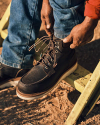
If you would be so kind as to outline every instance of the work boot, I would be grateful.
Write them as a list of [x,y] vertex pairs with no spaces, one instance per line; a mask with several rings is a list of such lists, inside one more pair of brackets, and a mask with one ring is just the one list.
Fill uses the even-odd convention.
[[[22,77],[25,73],[29,71],[29,69],[19,69],[8,66],[1,63],[0,64],[0,85],[4,84],[8,81],[12,79],[14,82],[14,78],[15,79],[19,77]],[[19,78],[19,80],[20,80],[20,79]]]
[[[56,87],[59,82],[67,76],[71,74],[77,67],[77,60],[75,55],[75,51],[74,49],[70,49],[69,44],[68,47],[66,43],[65,45],[62,40],[57,38],[53,36],[52,35],[49,39],[48,49],[46,51],[43,55],[39,62],[38,62],[36,66],[35,66],[21,78],[16,89],[16,92],[19,98],[26,100],[31,100],[39,98],[51,91],[54,87]],[[44,41],[46,41],[45,39]]]

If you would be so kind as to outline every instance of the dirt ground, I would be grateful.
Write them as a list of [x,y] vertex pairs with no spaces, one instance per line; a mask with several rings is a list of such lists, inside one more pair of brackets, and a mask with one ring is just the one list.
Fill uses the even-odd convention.
[[[54,92],[49,93],[48,95],[41,98],[37,100],[27,101],[22,100],[20,99],[16,96],[15,87],[8,88],[6,89],[0,90],[0,125],[63,125],[73,107],[78,98],[80,94],[79,92],[75,90],[69,85],[64,83],[60,83]],[[93,39],[92,42],[84,46],[80,47],[77,49],[76,50],[78,61],[79,64],[90,71],[93,72],[93,71],[97,64],[100,58],[100,23],[99,21],[98,25],[95,30],[95,34]],[[90,114],[84,118],[85,119],[76,124],[78,125],[100,125],[100,100],[99,100]],[[10,1],[11,0],[0,0],[0,19],[1,19]]]

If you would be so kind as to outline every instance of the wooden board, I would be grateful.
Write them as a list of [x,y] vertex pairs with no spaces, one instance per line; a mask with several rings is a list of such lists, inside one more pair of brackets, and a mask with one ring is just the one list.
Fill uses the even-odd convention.
[[84,92],[83,91],[86,85],[92,74],[93,73],[91,73],[87,70],[81,66],[79,64],[78,67],[76,71],[69,76],[64,79],[63,82],[64,82],[68,83],[72,86],[77,90],[80,92]]
[[[100,81],[99,83],[100,79],[100,62],[99,62],[91,77],[87,83],[83,91],[77,101],[74,107],[68,117],[65,123],[65,125],[73,125],[77,120],[81,114],[87,104],[92,97],[95,98],[94,95],[95,89],[96,91],[99,86],[100,88]],[[98,94],[98,96],[96,98],[100,96]]]

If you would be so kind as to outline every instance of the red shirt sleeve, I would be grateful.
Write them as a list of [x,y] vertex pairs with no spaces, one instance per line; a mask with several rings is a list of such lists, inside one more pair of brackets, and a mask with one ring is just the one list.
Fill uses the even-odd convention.
[[100,0],[86,0],[85,8],[84,15],[85,16],[87,16],[93,19],[100,19]]

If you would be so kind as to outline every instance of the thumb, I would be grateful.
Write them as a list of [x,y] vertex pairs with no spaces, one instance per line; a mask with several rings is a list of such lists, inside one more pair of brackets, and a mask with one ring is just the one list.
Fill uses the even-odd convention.
[[63,39],[63,42],[66,43],[72,42],[73,39],[71,35],[68,35],[67,37]]
[[65,47],[70,46],[71,42],[72,44],[73,39],[71,35],[68,35],[67,37],[63,39],[63,46]]

